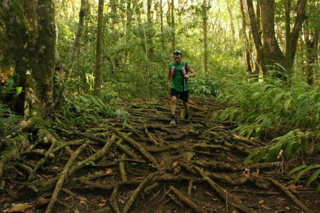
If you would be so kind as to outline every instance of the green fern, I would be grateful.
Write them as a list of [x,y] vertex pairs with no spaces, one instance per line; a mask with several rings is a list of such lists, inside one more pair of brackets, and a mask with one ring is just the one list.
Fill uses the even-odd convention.
[[[313,173],[309,178],[305,185],[306,187],[310,187],[311,183],[320,176],[320,164],[313,164],[308,166],[306,165],[302,165],[291,170],[288,174],[290,175],[294,173],[299,171],[299,172],[296,177],[295,176],[294,183],[295,183],[300,179],[302,175],[310,171],[310,170],[317,169],[317,170],[313,172]],[[320,183],[317,188],[317,192],[320,192]]]

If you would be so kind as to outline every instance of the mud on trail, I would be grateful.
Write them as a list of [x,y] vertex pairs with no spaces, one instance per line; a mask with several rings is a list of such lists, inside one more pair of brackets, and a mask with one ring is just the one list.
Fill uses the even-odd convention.
[[0,197],[0,212],[25,212],[29,213],[42,212],[115,212],[146,213],[239,212],[320,212],[320,195],[315,192],[316,185],[306,190],[301,182],[294,186],[292,177],[287,176],[287,171],[300,164],[302,159],[294,159],[289,162],[282,161],[266,164],[244,165],[243,161],[254,148],[262,146],[261,142],[240,137],[231,132],[237,125],[229,123],[218,123],[211,120],[213,112],[223,108],[216,100],[209,98],[191,98],[190,105],[190,121],[182,120],[182,102],[177,103],[178,126],[170,126],[169,99],[136,100],[131,103],[122,103],[121,108],[130,114],[126,116],[130,124],[124,124],[124,120],[101,118],[96,126],[87,126],[81,129],[62,129],[58,127],[52,127],[57,134],[44,130],[38,131],[38,140],[26,150],[20,150],[21,158],[8,163],[4,172],[5,188]]

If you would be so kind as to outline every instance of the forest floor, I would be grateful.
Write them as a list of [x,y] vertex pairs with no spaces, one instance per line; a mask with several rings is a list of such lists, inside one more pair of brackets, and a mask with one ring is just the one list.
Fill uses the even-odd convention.
[[[288,171],[304,162],[308,164],[319,161],[319,157],[297,157],[289,161],[283,161],[281,157],[278,162],[265,164],[243,164],[244,160],[252,150],[266,143],[238,136],[232,132],[237,126],[232,123],[219,123],[212,121],[212,115],[216,111],[224,107],[213,98],[190,97],[190,121],[183,121],[183,104],[178,100],[177,111],[178,125],[170,126],[169,99],[139,99],[126,103],[119,103],[121,109],[127,111],[129,124],[124,124],[123,120],[102,118],[97,122],[96,126],[86,126],[81,128],[65,129],[53,125],[52,129],[58,134],[52,134],[47,130],[37,135],[45,141],[39,140],[28,148],[20,151],[21,158],[8,163],[4,174],[6,185],[0,196],[0,212],[24,212],[28,213],[45,212],[80,213],[97,212],[163,213],[220,212],[320,212],[320,194],[315,191],[316,185],[304,189],[304,182],[293,183],[293,177],[287,175]],[[307,180],[308,176],[302,176],[301,181]],[[317,179],[314,184],[320,184]]]

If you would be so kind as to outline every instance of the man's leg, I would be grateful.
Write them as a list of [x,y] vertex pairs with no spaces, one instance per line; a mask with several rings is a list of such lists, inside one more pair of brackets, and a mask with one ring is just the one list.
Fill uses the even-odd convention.
[[175,114],[176,107],[177,97],[175,96],[171,96],[170,109],[171,114],[174,118]]
[[183,92],[182,97],[180,98],[182,98],[185,111],[185,120],[188,120],[189,118],[189,110],[188,95],[188,91],[184,91],[186,92]]
[[177,92],[173,89],[171,89],[171,95],[170,108],[171,116],[171,120],[170,124],[176,124],[175,113],[176,108],[177,96]]
[[187,102],[183,102],[184,107],[185,111],[185,115],[189,115],[189,103]]

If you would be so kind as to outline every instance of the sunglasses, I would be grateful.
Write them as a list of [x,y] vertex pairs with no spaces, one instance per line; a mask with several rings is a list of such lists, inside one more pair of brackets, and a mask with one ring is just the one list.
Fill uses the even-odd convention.
[[178,50],[174,51],[174,54],[182,54],[182,51]]

